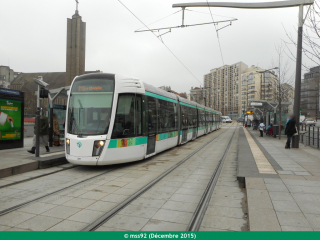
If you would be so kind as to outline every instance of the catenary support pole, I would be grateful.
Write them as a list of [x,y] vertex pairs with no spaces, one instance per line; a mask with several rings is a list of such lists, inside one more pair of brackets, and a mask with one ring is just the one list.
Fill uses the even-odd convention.
[[[303,23],[303,5],[299,5],[299,15],[298,36],[297,47],[296,68],[295,88],[294,105],[294,115],[296,122],[296,127],[299,135],[300,128],[299,130],[300,124],[299,125],[300,119],[299,120],[300,109],[300,104],[301,84],[301,74],[302,54],[302,43]],[[299,141],[293,141],[292,146],[292,148],[299,148]]]
[[40,86],[38,85],[37,99],[37,103],[36,120],[36,146],[35,157],[39,157],[39,153],[40,151],[39,146],[40,140],[39,142],[40,138]]

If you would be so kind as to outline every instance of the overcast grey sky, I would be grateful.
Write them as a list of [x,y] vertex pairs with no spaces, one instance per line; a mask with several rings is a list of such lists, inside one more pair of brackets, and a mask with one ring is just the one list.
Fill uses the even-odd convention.
[[[156,37],[151,32],[139,33],[133,32],[143,26],[118,0],[79,0],[79,13],[86,24],[86,70],[100,70],[104,72],[119,73],[133,76],[157,87],[164,85],[170,85],[176,92],[188,92],[191,87],[203,85],[203,75],[207,73],[212,69],[223,65],[214,25],[207,25],[173,30],[162,37],[164,42],[192,73],[191,75]],[[25,72],[60,72],[65,71],[66,59],[66,19],[71,18],[75,11],[75,0],[0,0],[0,65],[9,65],[14,71]],[[230,26],[219,31],[222,53],[225,65],[241,61],[249,66],[254,65],[264,68],[271,68],[276,56],[275,46],[281,43],[281,39],[287,39],[283,27],[297,39],[296,27],[298,20],[298,7],[283,9],[255,10],[248,10],[221,8],[211,8],[215,21],[227,20],[233,18],[239,19]],[[198,0],[121,0],[138,17],[147,25],[181,9],[172,8],[172,3],[194,2]],[[205,12],[201,13],[187,11],[185,15],[185,23],[189,24],[205,22],[211,22],[211,17],[208,8],[190,8],[190,10]],[[181,11],[164,20],[149,27],[156,27],[176,26],[181,24]],[[295,64],[291,63],[291,71],[295,71]],[[217,28],[227,25],[227,23],[221,23]],[[249,2],[243,1],[233,0],[239,2]]]

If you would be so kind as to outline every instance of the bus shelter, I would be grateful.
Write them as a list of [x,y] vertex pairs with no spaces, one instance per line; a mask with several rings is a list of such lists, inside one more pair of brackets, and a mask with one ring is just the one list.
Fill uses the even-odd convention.
[[[55,89],[51,89],[48,96],[49,100],[49,108],[48,106],[49,112],[49,120],[50,124],[49,125],[49,146],[52,147],[53,145],[53,117],[54,113],[57,117],[57,120],[59,124],[60,137],[61,143],[62,145],[64,142],[64,133],[66,114],[66,105],[68,96],[68,92],[70,88],[70,86],[66,86],[64,87]],[[54,104],[55,99],[64,99],[64,104]]]
[[[272,123],[272,124],[276,125],[280,122],[278,122],[280,114],[279,109],[279,102],[264,100],[250,100],[249,103],[251,107],[254,111],[254,115],[259,119],[263,119],[267,126]],[[289,105],[293,104],[290,102],[281,102],[281,109],[287,109]],[[282,111],[281,116],[282,122],[286,122],[287,120],[287,116]]]

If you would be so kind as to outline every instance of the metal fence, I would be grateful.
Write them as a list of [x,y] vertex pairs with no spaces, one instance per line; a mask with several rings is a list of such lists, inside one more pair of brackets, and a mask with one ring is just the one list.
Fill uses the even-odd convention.
[[300,126],[300,133],[301,131],[305,132],[304,134],[300,134],[300,142],[304,143],[304,144],[312,147],[319,148],[320,138],[320,131],[318,126],[308,126],[304,124]]

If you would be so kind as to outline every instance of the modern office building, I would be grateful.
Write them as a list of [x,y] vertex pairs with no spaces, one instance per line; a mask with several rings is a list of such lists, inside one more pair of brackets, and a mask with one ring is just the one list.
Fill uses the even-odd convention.
[[302,113],[301,114],[306,116],[307,117],[317,118],[318,119],[320,115],[319,112],[319,82],[320,76],[319,72],[320,70],[320,66],[315,67],[311,68],[309,72],[304,74],[304,79],[302,80],[301,89],[301,103],[300,105]]

